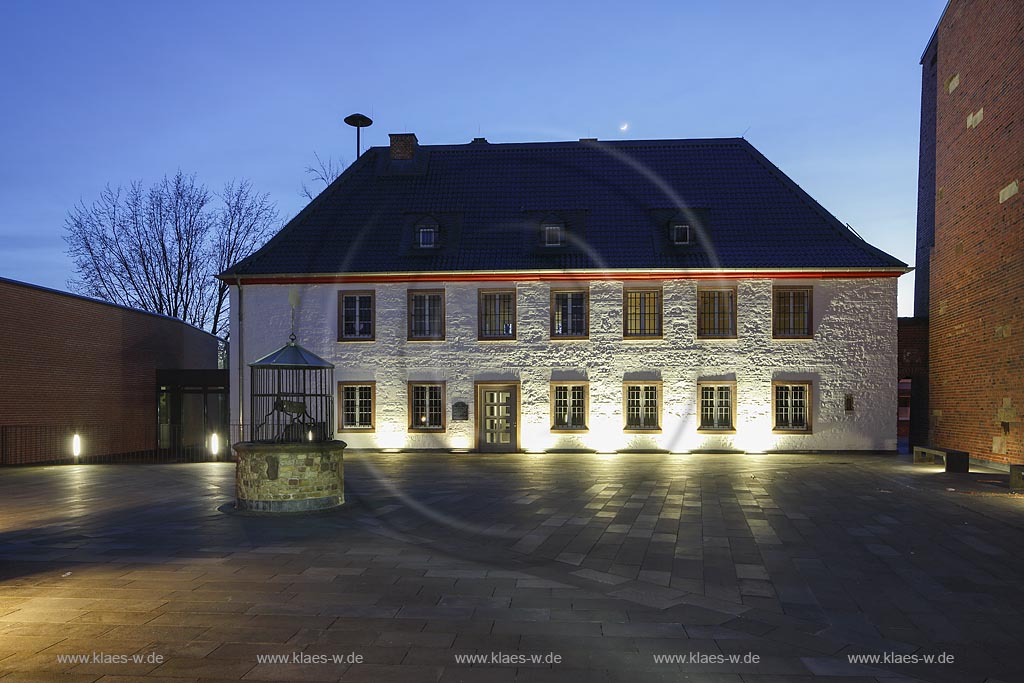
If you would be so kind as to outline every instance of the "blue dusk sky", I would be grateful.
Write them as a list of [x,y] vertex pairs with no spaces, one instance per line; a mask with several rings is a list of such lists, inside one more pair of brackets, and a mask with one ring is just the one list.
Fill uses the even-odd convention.
[[[386,145],[388,132],[415,132],[422,144],[463,143],[478,135],[495,142],[744,136],[829,210],[876,246],[914,265],[921,55],[946,0],[659,2],[187,2],[5,0],[0,6],[0,275],[60,289],[73,274],[62,237],[65,214],[80,199],[90,203],[108,183],[117,186],[138,178],[148,184],[181,168],[216,190],[232,178],[246,178],[277,202],[283,220],[305,205],[299,191],[315,153],[352,163],[355,132],[340,119],[359,110],[376,121],[364,134],[363,146]],[[900,279],[900,315],[912,315],[913,274]]]

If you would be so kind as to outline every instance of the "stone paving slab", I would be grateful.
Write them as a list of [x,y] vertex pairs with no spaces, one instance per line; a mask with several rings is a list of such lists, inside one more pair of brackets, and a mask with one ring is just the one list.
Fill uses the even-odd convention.
[[[1021,574],[1024,569],[1024,498],[1007,493],[1004,475],[988,472],[954,475],[898,457],[866,455],[453,455],[355,454],[346,458],[347,508],[328,514],[274,519],[224,513],[233,496],[233,466],[226,463],[156,466],[85,465],[0,469],[0,681],[121,681],[309,680],[314,681],[736,681],[1024,681]],[[858,655],[879,655],[877,662],[850,661]],[[945,654],[953,663],[920,660]]]

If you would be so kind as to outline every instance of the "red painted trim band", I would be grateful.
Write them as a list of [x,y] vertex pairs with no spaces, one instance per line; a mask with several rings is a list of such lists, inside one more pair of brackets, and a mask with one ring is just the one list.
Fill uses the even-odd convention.
[[633,281],[682,280],[794,279],[825,279],[879,277],[897,277],[909,271],[899,270],[893,271],[755,271],[743,272],[731,271],[678,273],[648,272],[541,273],[537,272],[505,273],[449,273],[367,274],[254,276],[241,278],[242,284],[323,284],[356,283],[432,282],[584,281],[603,280]]

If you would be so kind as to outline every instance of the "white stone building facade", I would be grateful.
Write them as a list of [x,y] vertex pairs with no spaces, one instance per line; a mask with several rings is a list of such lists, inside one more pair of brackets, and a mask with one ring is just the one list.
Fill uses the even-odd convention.
[[[231,286],[232,423],[249,424],[247,364],[281,346],[291,333],[293,303],[297,343],[336,365],[335,435],[353,448],[474,450],[709,451],[896,450],[897,352],[896,276],[864,270],[802,272],[781,270],[719,273],[639,272],[505,274],[450,274],[428,282],[422,274],[403,280],[400,274],[303,278]],[[444,319],[443,340],[410,341],[410,292],[442,292]],[[514,293],[514,339],[480,340],[481,290]],[[700,291],[733,290],[735,329],[724,338],[707,338],[698,328]],[[589,317],[585,338],[560,339],[553,329],[553,291],[585,291]],[[659,334],[652,338],[629,338],[624,290],[657,292]],[[372,292],[372,340],[339,341],[344,295]],[[789,290],[808,293],[808,333],[794,338],[778,335],[779,294]],[[413,407],[413,392],[444,412],[430,415],[433,428],[418,429],[417,419],[427,420],[423,407]],[[495,439],[495,425],[510,436]],[[366,420],[367,397],[372,413]]]

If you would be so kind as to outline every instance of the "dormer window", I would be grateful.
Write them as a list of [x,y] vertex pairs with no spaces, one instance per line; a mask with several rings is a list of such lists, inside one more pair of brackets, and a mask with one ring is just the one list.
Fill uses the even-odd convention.
[[673,222],[669,224],[669,238],[672,244],[677,245],[686,245],[691,243],[692,237],[692,228],[688,223],[680,222]]
[[565,232],[564,225],[560,223],[550,222],[542,224],[542,244],[546,247],[557,247],[564,246],[565,242]]
[[433,249],[439,247],[439,226],[434,220],[424,220],[417,224],[415,231],[415,247],[422,249]]

